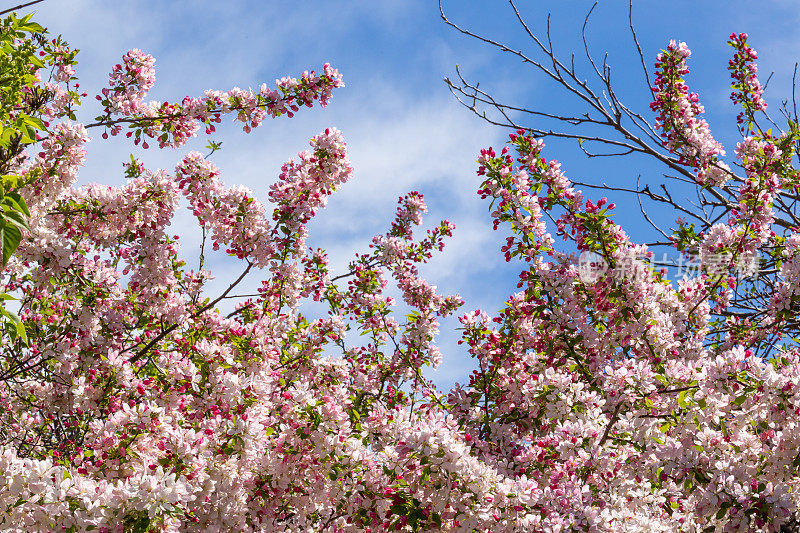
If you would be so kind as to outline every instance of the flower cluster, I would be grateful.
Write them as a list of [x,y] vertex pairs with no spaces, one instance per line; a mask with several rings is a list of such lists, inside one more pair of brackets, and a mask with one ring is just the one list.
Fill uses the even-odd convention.
[[667,49],[658,55],[656,65],[657,75],[654,81],[653,94],[653,101],[649,106],[659,114],[656,126],[661,132],[666,148],[680,156],[681,162],[695,168],[698,183],[714,186],[722,184],[728,179],[729,167],[718,158],[726,154],[721,144],[712,137],[708,123],[700,115],[705,112],[696,93],[690,93],[683,77],[689,72],[686,62],[691,53],[685,42],[677,43],[673,40],[669,42]]
[[79,167],[85,162],[86,150],[84,146],[89,140],[88,133],[83,124],[64,121],[53,126],[48,137],[42,141],[40,149],[36,155],[28,159],[26,166],[19,170],[28,176],[28,185],[22,189],[22,194],[29,206],[45,210],[49,208],[52,202],[60,196],[64,190],[74,184],[77,179]]
[[754,62],[758,57],[756,52],[747,42],[748,35],[744,33],[732,33],[728,44],[737,51],[729,62],[729,69],[733,81],[731,99],[734,103],[742,106],[743,110],[737,116],[737,122],[740,126],[740,132],[745,133],[752,128],[755,113],[766,110],[767,104],[763,97],[763,88],[757,77],[758,67]]
[[103,134],[104,138],[122,133],[124,124],[128,124],[127,138],[133,137],[135,144],[142,143],[143,148],[149,148],[147,138],[156,140],[160,148],[182,146],[205,125],[205,133],[212,133],[224,114],[233,114],[236,121],[241,122],[246,133],[257,127],[268,117],[293,116],[301,106],[311,107],[316,100],[323,106],[327,105],[333,89],[344,86],[341,75],[326,62],[321,74],[314,71],[304,71],[300,79],[286,77],[276,80],[276,88],[272,89],[263,83],[256,92],[235,87],[229,91],[206,91],[203,97],[196,98],[187,96],[179,103],[155,102],[145,103],[144,99],[155,82],[155,58],[134,48],[123,56],[123,63],[115,65],[109,77],[109,88],[104,88],[96,98],[104,107],[104,114],[96,119],[109,130]]
[[102,92],[103,98],[98,96],[98,100],[103,100],[106,107],[106,112],[126,116],[132,116],[142,112],[145,106],[143,99],[155,83],[155,60],[152,56],[137,49],[132,49],[123,55],[123,63],[114,66],[109,78],[109,88],[104,88]]
[[214,164],[207,160],[198,152],[191,152],[176,166],[176,178],[178,186],[187,198],[195,216],[203,227],[211,230],[212,248],[217,251],[223,245],[227,253],[242,259],[246,259],[264,267],[272,259],[274,252],[269,225],[265,218],[265,210],[263,204],[257,200],[252,192],[243,187],[226,188],[218,179],[220,172]]
[[352,171],[347,158],[346,147],[342,134],[334,128],[327,128],[324,133],[311,139],[310,144],[313,151],[301,153],[299,163],[290,161],[283,165],[278,181],[269,188],[269,200],[277,206],[273,214],[273,220],[284,225],[294,232],[300,226],[305,224],[315,215],[317,210],[325,206],[329,195],[350,178]]

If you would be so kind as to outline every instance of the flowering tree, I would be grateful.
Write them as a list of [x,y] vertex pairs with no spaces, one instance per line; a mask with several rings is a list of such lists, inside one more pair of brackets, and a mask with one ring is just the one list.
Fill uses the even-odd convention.
[[[43,29],[13,15],[3,23],[17,28],[4,54],[24,49],[18,87],[4,92],[3,134],[14,125],[0,154],[20,231],[19,245],[4,251],[3,292],[19,299],[19,328],[11,317],[0,351],[0,524],[5,531],[716,531],[774,531],[795,526],[798,507],[800,353],[790,347],[763,355],[764,343],[791,336],[800,238],[789,228],[781,237],[771,232],[774,199],[796,186],[792,161],[798,128],[778,137],[751,129],[737,150],[748,179],[736,181],[682,81],[688,49],[671,43],[659,58],[654,103],[666,149],[709,190],[733,179],[740,199],[730,219],[693,241],[701,249],[766,256],[780,268],[763,322],[720,328],[737,283],[712,272],[673,284],[639,260],[647,248],[633,243],[612,220],[613,205],[583,199],[556,162],[543,159],[543,143],[524,130],[511,135],[509,147],[481,152],[479,194],[492,200],[495,227],[505,223],[512,233],[501,250],[520,265],[519,289],[494,317],[477,310],[462,314],[463,339],[477,363],[468,383],[443,395],[424,374],[442,358],[434,343],[439,320],[463,305],[458,296],[442,296],[419,276],[418,266],[441,248],[454,227],[447,221],[417,236],[425,203],[417,191],[403,196],[387,229],[338,276],[330,271],[325,252],[307,248],[307,224],[352,174],[342,134],[331,127],[311,139],[310,148],[285,164],[264,205],[243,187],[224,185],[219,168],[196,151],[177,156],[175,171],[145,169],[137,159],[125,165],[125,186],[74,185],[91,130],[100,138],[124,134],[143,147],[177,148],[231,114],[248,132],[269,117],[290,117],[302,107],[326,104],[343,79],[331,66],[253,90],[212,91],[174,103],[144,101],[155,80],[154,58],[136,49],[126,53],[97,99],[103,111],[92,124],[75,123],[74,110],[80,103],[73,51],[61,39],[45,40]],[[222,294],[207,296],[210,271],[189,269],[177,256],[180,238],[167,233],[182,196],[214,249],[223,249],[241,265],[242,273]],[[736,101],[743,104],[746,128],[762,102],[745,36],[734,36]],[[578,250],[596,252],[610,267],[595,277],[581,277],[574,254],[557,249],[551,231],[572,238]],[[259,292],[225,315],[215,307],[247,276],[259,276]],[[400,315],[386,289],[392,279],[412,313]],[[303,307],[308,302],[324,303],[328,315],[313,320]]]
[[[770,305],[779,283],[780,255],[731,248],[721,242],[701,244],[708,233],[721,231],[720,221],[741,218],[744,199],[740,186],[751,178],[753,158],[732,167],[725,163],[725,149],[712,135],[698,95],[687,88],[689,48],[683,43],[672,42],[658,59],[654,79],[641,48],[633,20],[633,2],[629,3],[628,17],[634,62],[641,63],[645,90],[652,97],[649,112],[621,100],[619,88],[612,84],[612,68],[607,54],[601,62],[591,51],[587,34],[596,4],[586,15],[582,29],[584,60],[574,54],[564,60],[553,49],[549,22],[545,35],[539,36],[513,0],[508,1],[511,11],[532,46],[527,51],[474,32],[449,20],[440,1],[442,20],[459,32],[522,61],[523,66],[551,82],[554,90],[560,89],[580,103],[568,112],[551,109],[533,109],[503,101],[458,72],[457,81],[446,80],[457,99],[468,109],[489,123],[525,131],[542,139],[577,141],[578,148],[589,158],[635,158],[657,177],[652,181],[639,175],[634,184],[614,186],[588,182],[574,182],[585,188],[602,189],[618,198],[631,195],[640,209],[644,225],[653,228],[650,236],[651,264],[681,271],[702,268],[707,273],[732,273],[749,279],[737,284],[726,309],[712,309],[716,332],[738,336],[759,335],[769,328],[769,317],[762,312]],[[731,78],[731,100],[741,108],[737,118],[737,129],[743,141],[773,137],[772,128],[785,143],[794,143],[792,154],[799,148],[793,132],[798,122],[795,96],[784,101],[779,111],[785,121],[783,129],[767,112],[762,87],[757,77],[756,53],[746,42],[746,34],[731,34],[729,44],[736,50],[728,65]],[[742,226],[757,231],[792,232],[800,223],[796,213],[796,192],[776,189],[772,192],[768,217]],[[778,146],[784,158],[782,173],[793,174],[789,152]],[[667,228],[659,214],[680,215],[676,225]],[[795,321],[790,320],[782,327],[796,337],[800,334]],[[763,208],[751,205],[756,211],[763,212]]]

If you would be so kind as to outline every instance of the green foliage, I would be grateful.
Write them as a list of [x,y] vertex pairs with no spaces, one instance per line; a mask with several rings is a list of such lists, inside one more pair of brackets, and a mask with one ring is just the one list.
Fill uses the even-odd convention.
[[123,523],[123,531],[126,533],[145,533],[150,529],[151,523],[151,519],[146,511],[140,511],[138,512],[129,514],[125,519]]
[[[9,173],[12,162],[20,153],[25,145],[36,143],[40,138],[40,132],[46,132],[46,126],[42,119],[38,116],[52,95],[39,85],[38,71],[45,68],[47,63],[74,64],[74,52],[70,52],[67,57],[58,54],[60,40],[47,41],[45,28],[31,20],[32,13],[20,18],[13,13],[0,21],[0,173],[0,243],[1,248],[0,266],[3,270],[21,242],[25,230],[29,230],[28,221],[30,213],[24,200],[18,191],[24,184],[22,177]],[[5,301],[16,299],[2,292],[0,296],[0,321],[4,330],[13,339],[27,340],[24,328],[17,315],[6,308]],[[78,97],[70,91],[70,97]]]
[[30,105],[31,97],[37,95],[37,71],[46,66],[36,54],[44,41],[45,29],[37,23],[30,21],[32,14],[19,19],[14,13],[0,22],[0,147],[8,150],[16,144],[30,144],[36,142],[37,132],[45,128],[42,121],[31,114]]

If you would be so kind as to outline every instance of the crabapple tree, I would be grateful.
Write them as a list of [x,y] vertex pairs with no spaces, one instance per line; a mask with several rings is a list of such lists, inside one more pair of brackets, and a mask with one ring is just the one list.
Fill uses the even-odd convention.
[[[508,147],[480,152],[478,194],[491,201],[494,224],[510,231],[499,252],[520,267],[518,290],[494,314],[467,309],[459,297],[442,295],[420,276],[419,266],[441,250],[454,228],[447,220],[420,234],[425,202],[419,191],[405,194],[382,232],[340,273],[332,272],[325,251],[308,247],[308,224],[352,174],[343,134],[331,127],[313,136],[307,149],[285,163],[262,203],[252,191],[223,182],[221,170],[202,153],[181,151],[188,139],[209,132],[227,115],[249,133],[270,118],[287,119],[307,107],[326,104],[343,81],[331,65],[255,89],[213,90],[175,102],[146,102],[155,81],[155,59],[141,50],[129,50],[111,70],[108,85],[94,100],[78,90],[75,53],[63,39],[47,39],[44,28],[11,15],[2,27],[17,26],[0,53],[20,68],[3,84],[1,161],[5,191],[15,201],[6,213],[20,234],[5,254],[0,291],[18,300],[19,316],[9,314],[0,354],[0,525],[4,531],[488,531],[779,531],[797,526],[800,449],[800,351],[775,341],[791,337],[800,284],[800,236],[793,227],[774,233],[774,200],[798,186],[792,159],[799,132],[791,120],[786,134],[772,135],[750,126],[762,103],[751,50],[744,35],[732,36],[734,99],[744,110],[739,123],[746,136],[735,150],[747,177],[734,176],[702,115],[698,99],[685,88],[687,46],[671,42],[657,60],[653,107],[663,138],[661,147],[706,188],[734,187],[738,199],[729,219],[700,236],[684,232],[674,245],[773,261],[775,290],[757,321],[724,314],[735,303],[736,278],[712,270],[673,283],[642,260],[650,250],[633,242],[613,220],[614,204],[585,198],[555,160],[545,159],[543,141],[523,129],[510,135]],[[135,158],[124,165],[125,185],[75,185],[88,142],[123,135],[147,148],[174,150],[176,163],[172,169],[148,169]],[[178,256],[181,238],[168,230],[182,200],[214,248],[226,252],[242,273],[220,294],[209,295],[210,271],[190,269]],[[458,312],[474,367],[468,382],[443,393],[426,374],[444,358],[435,345],[439,318]],[[598,254],[608,267],[596,276],[582,276],[574,252],[556,245],[559,236],[571,240],[575,250]],[[217,307],[247,276],[259,279],[258,295],[244,298],[227,315]],[[78,105],[100,105],[96,121],[81,125],[74,116]],[[412,312],[404,315],[388,292],[391,282]],[[327,310],[317,319],[306,310],[311,303]]]

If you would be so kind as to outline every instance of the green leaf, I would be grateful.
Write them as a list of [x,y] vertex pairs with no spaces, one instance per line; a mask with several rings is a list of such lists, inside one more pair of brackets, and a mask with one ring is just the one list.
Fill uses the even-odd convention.
[[20,230],[15,224],[8,224],[2,221],[2,227],[0,227],[0,239],[2,239],[2,266],[4,269],[20,242],[22,235]]
[[29,229],[26,217],[25,218],[24,214],[18,211],[4,211],[0,216],[0,218],[4,218],[4,222],[10,223],[20,228]]
[[25,127],[20,130],[21,135],[20,140],[23,144],[31,144],[36,142],[36,132],[31,128]]
[[26,329],[24,324],[21,320],[14,323],[17,337],[26,345],[28,345],[28,341]]
[[131,529],[131,533],[145,533],[149,529],[150,523],[150,518],[146,513],[133,523]]
[[712,479],[703,472],[699,471],[695,471],[694,474],[695,479],[701,483],[706,484],[710,482],[711,480]]
[[689,392],[688,390],[684,390],[679,393],[678,400],[679,404],[682,408],[686,408],[688,405],[687,399]]
[[25,115],[23,119],[24,124],[36,130],[44,130],[45,128],[44,122],[40,119],[36,117]]

